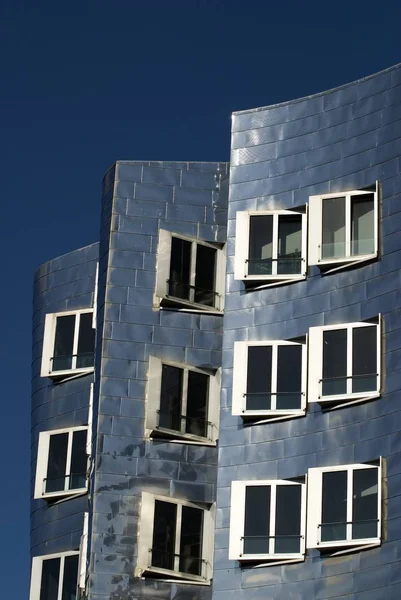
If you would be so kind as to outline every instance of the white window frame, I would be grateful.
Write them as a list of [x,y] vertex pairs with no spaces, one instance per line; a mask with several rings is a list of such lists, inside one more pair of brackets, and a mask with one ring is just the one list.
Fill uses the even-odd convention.
[[[306,505],[306,483],[287,480],[255,480],[251,481],[232,481],[231,490],[230,527],[229,542],[229,560],[248,561],[272,562],[274,564],[286,562],[296,562],[304,560],[305,552]],[[277,554],[272,551],[267,554],[243,554],[243,540],[245,520],[245,510],[246,488],[253,486],[271,486],[270,513],[270,533],[273,537],[275,533],[276,503],[276,494],[277,486],[283,486],[286,485],[301,485],[301,510],[300,553],[283,553]],[[270,541],[270,550],[274,550],[274,537]]]
[[79,600],[85,593],[86,584],[87,564],[88,540],[88,535],[89,513],[85,511],[84,515],[83,532],[82,534],[79,551],[78,576],[77,589],[77,600]]
[[[146,401],[145,432],[146,437],[166,437],[173,440],[188,440],[209,445],[216,445],[219,434],[220,390],[221,373],[219,368],[214,374],[203,369],[193,367],[186,364],[167,361],[161,359],[154,356],[150,356],[147,382]],[[184,415],[186,403],[188,384],[188,373],[191,371],[203,374],[209,376],[208,403],[208,432],[211,437],[202,437],[190,433],[180,432],[171,429],[163,428],[158,426],[158,411],[160,406],[162,375],[162,369],[163,365],[175,367],[183,370],[183,404],[182,409]]]
[[[308,505],[307,526],[307,549],[320,549],[333,548],[337,549],[376,546],[381,543],[382,518],[382,459],[380,459],[380,464],[356,464],[311,468],[308,471],[308,494],[307,501]],[[352,539],[352,517],[353,479],[352,475],[354,470],[370,469],[375,467],[378,471],[378,529],[379,535],[373,538],[357,539]],[[339,472],[342,471],[347,471],[347,520],[348,524],[346,525],[347,539],[322,542],[320,538],[321,534],[320,526],[322,518],[322,489],[323,473],[328,472]]]
[[[224,246],[222,249],[218,244],[214,245],[205,241],[161,229],[160,228],[156,266],[156,282],[154,300],[155,307],[159,307],[169,301],[182,308],[182,310],[192,310],[222,313],[224,309],[225,282],[226,260]],[[167,282],[170,276],[170,265],[172,241],[172,237],[191,242],[192,246],[191,255],[191,262],[190,285],[195,285],[196,251],[197,245],[202,245],[216,250],[215,289],[215,306],[208,306],[203,304],[180,298],[173,297],[168,295],[168,286]]]
[[[315,327],[309,328],[309,366],[308,389],[308,402],[317,402],[323,405],[334,406],[342,406],[380,397],[381,393],[381,334],[382,328],[381,321],[382,321],[380,314],[376,322],[372,322],[365,321]],[[347,379],[347,393],[328,396],[322,396],[323,352],[323,332],[333,330],[347,329],[347,377],[352,377],[352,328],[368,327],[366,326],[376,326],[377,332],[377,383],[376,390],[364,392],[352,392],[352,379]]]
[[[232,414],[244,417],[263,417],[270,420],[280,420],[284,418],[290,418],[304,415],[306,411],[307,373],[307,339],[305,335],[305,342],[299,342],[283,340],[263,341],[238,341],[234,343],[233,383],[232,396]],[[248,365],[248,348],[251,346],[272,346],[272,380],[271,382],[272,392],[277,392],[277,369],[278,347],[289,345],[302,346],[302,372],[301,395],[302,401],[300,409],[291,410],[283,409],[279,410],[275,409],[267,410],[246,410],[246,404],[247,375]],[[272,407],[276,401],[276,396],[272,395]]]
[[[138,560],[134,575],[142,577],[152,573],[157,574],[164,578],[188,580],[201,583],[210,583],[213,573],[214,532],[215,522],[215,504],[208,506],[196,504],[189,502],[152,494],[147,492],[142,492],[140,514],[138,548]],[[202,560],[205,562],[205,576],[200,576],[186,573],[176,570],[172,570],[155,567],[150,565],[150,551],[152,548],[153,536],[155,500],[172,503],[177,506],[176,540],[175,547],[176,553],[179,554],[181,527],[181,521],[182,507],[185,506],[203,510]]]
[[65,558],[71,556],[79,555],[79,551],[68,551],[59,553],[33,557],[32,563],[30,593],[29,600],[40,600],[41,589],[42,571],[43,563],[44,561],[53,559],[60,558],[60,571],[58,592],[57,597],[53,600],[61,600],[62,596],[62,588],[64,576],[64,570]]
[[[379,242],[378,235],[379,213],[379,183],[377,180],[374,189],[356,190],[311,196],[309,198],[309,232],[308,236],[309,240],[308,257],[309,265],[316,265],[327,271],[336,270],[331,268],[337,265],[348,266],[351,264],[368,261],[378,256]],[[327,199],[344,197],[346,200],[345,220],[346,242],[346,255],[342,257],[322,259],[321,252],[323,229],[323,212],[322,208],[323,202]],[[374,199],[374,252],[366,255],[351,255],[351,196],[364,195],[372,192]]]
[[[41,377],[51,377],[57,379],[69,376],[94,372],[94,366],[82,368],[77,368],[76,363],[79,335],[80,314],[92,313],[92,326],[93,324],[93,307],[84,309],[46,314],[45,322],[41,368]],[[73,350],[72,367],[71,369],[52,371],[52,361],[54,349],[57,317],[71,316],[71,315],[79,316],[75,320]],[[95,353],[95,346],[93,350]]]
[[88,477],[86,477],[86,483],[85,487],[73,489],[67,489],[54,492],[44,492],[44,481],[46,477],[49,457],[50,437],[54,435],[69,433],[67,451],[65,486],[66,488],[68,482],[67,475],[69,474],[72,452],[73,433],[77,431],[88,431],[88,426],[74,427],[40,432],[39,437],[37,459],[34,495],[35,499],[43,498],[46,499],[80,495],[87,492],[88,486]]
[[[273,211],[237,211],[236,216],[235,260],[234,269],[234,279],[243,281],[256,282],[260,281],[272,285],[277,285],[277,283],[286,283],[305,279],[307,272],[307,213],[296,210],[275,210]],[[250,217],[257,216],[269,216],[273,216],[272,255],[272,259],[277,259],[278,255],[278,248],[279,216],[285,215],[289,216],[300,215],[302,218],[302,231],[301,258],[302,264],[301,273],[297,274],[277,274],[277,262],[273,260],[272,264],[272,274],[263,275],[253,274],[248,274],[249,240],[250,222]]]

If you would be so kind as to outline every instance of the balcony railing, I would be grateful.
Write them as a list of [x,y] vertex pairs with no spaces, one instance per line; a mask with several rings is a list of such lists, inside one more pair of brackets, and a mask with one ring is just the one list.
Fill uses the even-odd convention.
[[167,285],[167,290],[166,297],[185,300],[194,303],[201,304],[221,310],[221,296],[216,291],[189,284],[178,280],[169,279],[166,281]]
[[317,526],[320,531],[320,542],[332,542],[351,541],[361,539],[368,539],[378,537],[378,527],[379,519],[360,519],[362,520],[350,521],[330,522],[318,524]]
[[[294,410],[301,409],[302,400],[302,396],[305,396],[304,392],[299,391],[293,392],[270,392],[260,392],[244,393],[243,395],[246,399],[246,410],[273,410],[271,400],[274,395],[276,398],[276,410]],[[298,401],[296,402],[290,402],[291,399]],[[270,402],[265,402],[266,397]]]
[[72,355],[65,355],[55,356],[50,359],[50,373],[60,371],[90,368],[94,366],[94,352],[88,352]]
[[299,554],[301,550],[301,541],[304,537],[298,534],[290,535],[281,535],[280,534],[273,536],[245,536],[241,537],[243,551],[242,555],[259,554],[268,554],[272,555],[277,554]]
[[[328,396],[345,395],[354,393],[371,392],[376,391],[378,387],[377,382],[378,373],[368,373],[366,374],[362,374],[347,376],[338,376],[319,379],[320,390],[320,394],[319,398],[323,398]],[[350,386],[348,382],[352,383]]]
[[[295,256],[288,255],[276,258],[254,259],[246,259],[246,264],[248,264],[248,275],[301,275],[302,264],[306,260],[299,255]],[[275,271],[273,274],[273,263],[277,263]]]
[[43,479],[43,493],[45,494],[57,492],[72,491],[76,489],[82,489],[86,487],[87,481],[87,473],[72,473],[64,476],[52,477]]
[[157,410],[158,418],[158,428],[167,429],[178,432],[182,434],[190,434],[199,436],[208,439],[212,439],[212,433],[213,423],[204,419],[197,417],[193,417],[174,412]]
[[168,552],[168,551],[151,548],[149,551],[149,568],[154,568],[163,569],[179,573],[183,573],[207,579],[208,563],[204,559],[186,554],[179,554]]

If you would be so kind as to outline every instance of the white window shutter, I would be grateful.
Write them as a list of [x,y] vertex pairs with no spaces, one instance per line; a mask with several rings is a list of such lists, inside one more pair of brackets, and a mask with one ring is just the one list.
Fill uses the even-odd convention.
[[246,261],[248,257],[249,237],[249,213],[244,211],[238,211],[236,214],[236,228],[235,249],[234,272],[234,280],[245,280],[247,273],[247,266]]
[[150,431],[155,430],[158,424],[158,411],[160,407],[161,386],[162,372],[162,360],[153,356],[149,356],[149,363],[147,385],[146,410],[146,428]]
[[157,256],[156,279],[156,288],[155,293],[157,297],[162,298],[166,296],[168,288],[167,280],[169,280],[171,252],[171,233],[160,228],[159,233],[159,238]]
[[217,441],[219,433],[220,398],[221,376],[221,370],[219,369],[214,376],[210,376],[209,381],[209,395],[208,416],[208,420],[212,424],[209,426],[209,430],[211,437],[212,441]]
[[317,548],[319,539],[319,531],[318,527],[321,522],[322,481],[322,473],[321,469],[312,468],[308,470],[307,481],[307,518],[306,541],[306,546],[308,549]]
[[234,342],[233,382],[232,393],[232,415],[242,415],[245,407],[245,399],[244,395],[246,391],[247,361],[248,345],[246,342]]
[[246,488],[245,482],[241,481],[233,481],[231,484],[231,494],[230,517],[229,546],[229,560],[238,560],[241,555],[242,549],[241,539],[244,533],[245,498]]
[[308,342],[308,402],[318,402],[321,391],[321,385],[320,381],[322,377],[323,359],[323,331],[321,327],[312,327],[309,329]]
[[320,196],[309,196],[308,217],[308,229],[309,227],[308,235],[308,265],[318,265],[319,263],[321,253],[322,231],[322,201]]

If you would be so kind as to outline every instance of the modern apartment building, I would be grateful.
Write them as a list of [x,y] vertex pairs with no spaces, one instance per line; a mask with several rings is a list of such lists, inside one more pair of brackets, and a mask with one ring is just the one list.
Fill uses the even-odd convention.
[[231,163],[119,162],[104,176],[100,242],[43,264],[35,278],[33,331],[31,581],[30,600],[131,600],[135,599],[222,600],[230,593],[241,600],[286,599],[397,600],[401,593],[401,198],[401,69],[401,64],[378,74],[334,90],[279,105],[233,113]]

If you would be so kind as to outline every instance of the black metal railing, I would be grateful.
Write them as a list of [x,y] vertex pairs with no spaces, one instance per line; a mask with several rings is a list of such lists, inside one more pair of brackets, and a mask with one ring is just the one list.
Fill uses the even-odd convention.
[[[348,539],[347,532],[347,526],[351,524],[352,530],[350,540],[374,538],[378,536],[377,525],[379,523],[379,519],[360,519],[362,520],[319,523],[317,527],[320,529],[320,542],[343,541]],[[370,525],[375,525],[375,529],[371,528],[367,530]],[[328,531],[324,531],[327,527]]]
[[218,308],[220,296],[216,291],[189,284],[178,280],[168,279],[166,282],[168,286],[167,291],[167,297],[177,298],[200,304],[207,306]]
[[211,439],[211,436],[213,424],[209,421],[199,417],[193,417],[174,412],[157,410],[158,418],[158,427],[168,429],[182,433],[187,433]]
[[94,367],[94,352],[87,352],[85,353],[76,354],[55,356],[50,359],[50,372],[62,371],[67,370]]
[[[365,380],[371,380],[375,379],[380,375],[377,373],[368,373],[364,374],[345,376],[326,377],[318,380],[321,386],[322,396],[326,396],[344,394],[348,393],[347,386],[347,381],[352,379],[353,383],[352,387],[357,389],[352,389],[350,393],[354,393],[371,391],[375,391],[376,386],[369,386],[357,385],[358,380],[361,384]],[[344,384],[341,386],[336,384]],[[356,384],[354,386],[354,379]]]
[[179,572],[202,577],[206,579],[207,561],[201,558],[187,554],[179,554],[168,552],[168,551],[151,548],[149,551],[149,568],[154,568],[165,569],[171,571]]
[[[241,541],[243,545],[243,554],[295,554],[300,552],[301,546],[301,540],[305,537],[299,534],[289,535],[291,534],[282,535],[278,534],[273,536],[242,536]],[[274,540],[274,545],[273,552],[270,552],[270,547],[271,545],[270,540]]]
[[[255,259],[245,259],[246,264],[251,265],[251,270],[248,266],[248,274],[251,275],[272,275],[272,269],[273,263],[277,263],[277,275],[284,275],[301,274],[302,263],[306,260],[300,256],[283,256],[277,258]],[[252,265],[259,266],[260,270],[253,267]]]
[[[286,392],[281,392],[279,391],[275,392],[247,392],[243,393],[243,397],[247,399],[246,410],[267,410],[271,409],[271,397],[274,396],[276,397],[276,409],[294,409],[301,408],[301,398],[306,394],[302,391]],[[258,396],[263,399],[266,397],[270,399],[269,407],[265,405],[261,406],[260,403],[256,403],[248,402],[248,397],[252,402],[252,398],[256,400]],[[290,403],[286,402],[280,402],[280,397],[282,396],[286,399],[291,399],[289,398],[299,399],[299,406],[289,406]],[[279,403],[282,406],[278,406]]]
[[60,492],[67,491],[72,491],[75,489],[81,489],[86,487],[87,477],[86,471],[85,473],[73,473],[63,476],[44,478],[43,481],[43,487],[44,493]]

